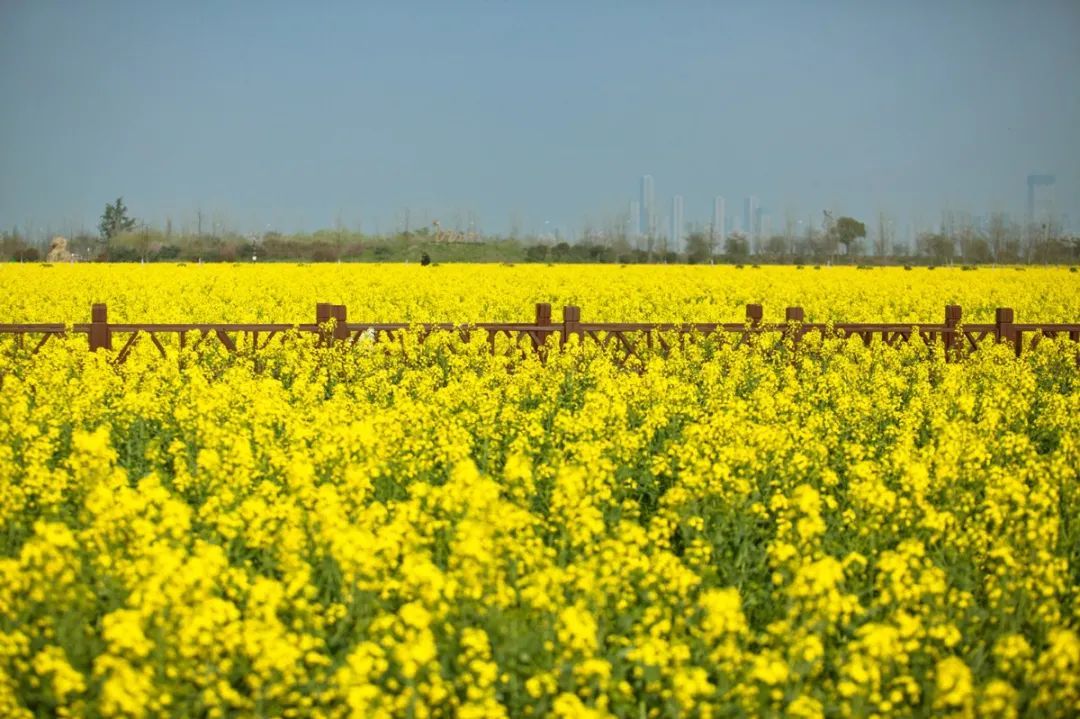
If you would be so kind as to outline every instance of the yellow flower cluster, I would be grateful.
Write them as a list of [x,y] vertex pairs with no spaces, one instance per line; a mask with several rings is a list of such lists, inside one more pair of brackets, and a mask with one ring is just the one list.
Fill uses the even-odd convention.
[[[318,348],[308,336],[233,356],[214,343],[163,360],[149,343],[118,367],[77,337],[50,342],[35,356],[0,337],[0,716],[569,717],[1077,716],[1080,712],[1080,379],[1074,343],[1047,340],[1017,360],[1008,347],[989,345],[958,363],[917,343],[893,348],[853,341],[809,339],[799,351],[702,337],[626,370],[594,342],[493,356],[483,338],[438,337]],[[0,266],[0,316],[11,321],[84,321],[91,301],[108,301],[113,320],[309,321],[316,301],[345,302],[351,317],[390,320],[526,320],[533,302],[577,303],[589,319],[731,321],[745,302],[764,302],[767,314],[800,303],[812,319],[938,320],[945,303],[963,304],[968,319],[989,320],[993,306],[1011,304],[1021,319],[1080,319],[1080,276],[1063,269],[891,270],[678,267],[178,267]]]

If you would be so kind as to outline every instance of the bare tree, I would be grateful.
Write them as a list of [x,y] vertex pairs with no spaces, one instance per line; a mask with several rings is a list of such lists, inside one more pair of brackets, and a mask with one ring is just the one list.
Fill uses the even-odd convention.
[[794,211],[789,208],[785,212],[785,219],[784,236],[787,245],[786,252],[795,255],[796,233],[796,227],[797,223]]
[[340,210],[337,214],[335,221],[334,236],[336,261],[341,262],[344,251],[346,237],[347,233],[341,215]]
[[889,221],[886,217],[884,211],[879,211],[878,222],[878,230],[875,239],[875,254],[879,257],[884,257],[891,242],[891,234],[889,231]]

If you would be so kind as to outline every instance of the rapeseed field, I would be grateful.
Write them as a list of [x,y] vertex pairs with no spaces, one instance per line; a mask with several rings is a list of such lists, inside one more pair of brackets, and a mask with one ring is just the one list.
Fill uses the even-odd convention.
[[[85,335],[50,341],[35,355],[0,336],[0,716],[140,717],[161,716],[371,717],[1076,716],[1080,713],[1080,381],[1075,342],[1046,340],[1017,359],[1009,346],[988,344],[958,363],[918,341],[896,347],[809,337],[801,347],[705,338],[622,367],[596,343],[549,344],[545,357],[441,333],[428,338],[321,348],[311,336],[291,336],[260,351],[231,354],[211,341],[164,358],[145,341],[119,366],[108,352],[88,353]],[[533,266],[0,266],[0,322],[87,322],[92,302],[108,302],[111,322],[311,322],[316,301],[346,304],[353,321],[530,321],[535,302],[579,305],[585,321],[738,321],[747,302],[763,303],[767,322],[781,320],[786,305],[804,306],[808,320],[941,322],[945,304],[961,304],[965,321],[992,322],[994,307],[1012,306],[1018,321],[1080,321],[1080,275],[1063,268],[918,269]]]

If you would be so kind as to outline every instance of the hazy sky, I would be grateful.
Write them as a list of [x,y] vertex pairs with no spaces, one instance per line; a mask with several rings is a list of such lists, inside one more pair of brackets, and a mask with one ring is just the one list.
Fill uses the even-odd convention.
[[56,231],[95,227],[104,203],[121,194],[137,217],[193,228],[196,210],[245,232],[270,226],[286,230],[345,225],[389,230],[410,207],[414,226],[426,213],[449,224],[473,211],[485,230],[505,231],[516,215],[523,230],[601,222],[626,210],[643,173],[653,174],[661,214],[675,192],[684,195],[687,221],[707,221],[713,195],[726,195],[730,212],[741,213],[743,196],[754,193],[780,223],[786,212],[818,218],[824,206],[870,220],[880,209],[906,220],[937,221],[944,206],[981,213],[1000,209],[1023,215],[1026,173],[1035,170],[1057,173],[1056,205],[1080,225],[1080,1],[938,2],[437,2],[427,3],[59,2],[0,0],[0,227],[31,225]]

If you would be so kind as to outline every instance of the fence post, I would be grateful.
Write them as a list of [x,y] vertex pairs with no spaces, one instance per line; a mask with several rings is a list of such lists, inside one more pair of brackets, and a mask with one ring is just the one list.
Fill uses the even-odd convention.
[[580,323],[580,308],[576,306],[564,306],[563,311],[563,324],[561,340],[561,345],[565,345],[572,334],[580,334],[578,327]]
[[761,304],[746,304],[746,320],[752,327],[756,327],[760,325],[763,317],[763,309]]
[[785,321],[790,325],[785,329],[785,333],[792,339],[793,346],[797,346],[801,336],[801,327],[791,327],[791,322],[800,325],[804,322],[805,316],[803,308],[796,306],[794,307],[787,307],[785,310]]
[[958,305],[946,305],[945,312],[945,330],[943,333],[943,340],[947,359],[954,350],[958,349],[960,345],[957,341],[956,329],[960,322],[962,315],[962,308]]
[[326,327],[331,317],[331,307],[333,306],[328,303],[317,303],[316,308],[316,318],[317,332],[319,340],[319,345],[324,346],[329,344],[331,339]]
[[1014,311],[1010,308],[997,308],[995,313],[996,339],[999,342],[1005,341],[1010,342],[1014,345],[1014,349],[1016,356],[1020,356],[1022,348],[1022,336],[1015,330],[1014,315]]
[[96,351],[100,349],[112,350],[111,335],[111,331],[108,324],[107,315],[107,305],[103,303],[92,304],[92,310],[91,325],[89,335],[89,345],[90,351]]
[[349,332],[347,326],[347,309],[345,305],[333,305],[331,308],[331,316],[336,322],[333,333],[333,340],[347,341],[349,337]]
[[548,303],[537,303],[535,307],[536,312],[535,317],[535,323],[538,328],[535,333],[536,343],[536,349],[539,349],[546,345],[546,340],[549,335],[549,332],[539,328],[546,328],[551,325],[551,305]]

